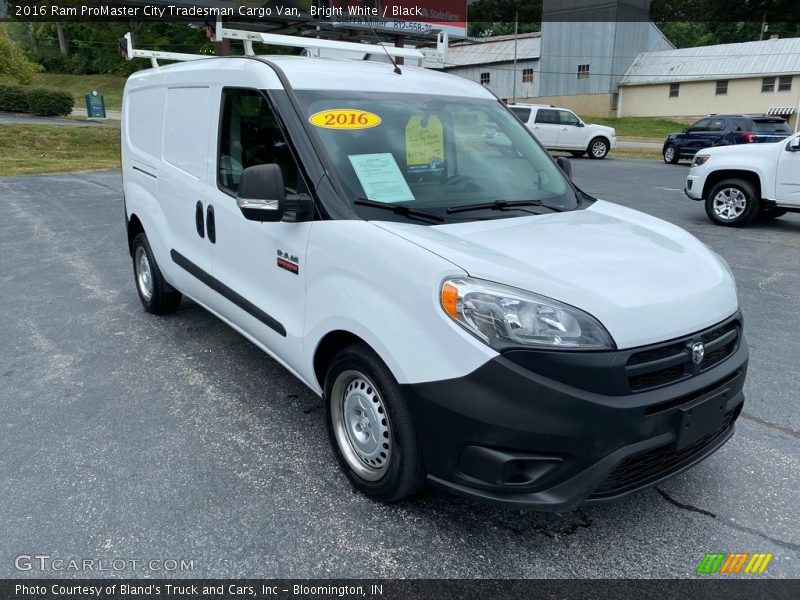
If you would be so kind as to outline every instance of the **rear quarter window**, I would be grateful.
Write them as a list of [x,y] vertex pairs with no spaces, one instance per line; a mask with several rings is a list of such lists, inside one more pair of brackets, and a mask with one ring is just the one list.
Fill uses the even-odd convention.
[[510,107],[511,109],[523,123],[527,123],[530,117],[531,113],[531,109],[522,107]]
[[786,122],[782,120],[753,120],[753,132],[764,134],[769,133],[783,133],[790,134],[792,131]]

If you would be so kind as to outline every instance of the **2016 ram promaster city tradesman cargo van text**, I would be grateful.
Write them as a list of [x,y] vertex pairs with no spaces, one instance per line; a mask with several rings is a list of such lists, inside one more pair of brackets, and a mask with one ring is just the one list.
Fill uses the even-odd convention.
[[[645,214],[596,199],[579,190],[510,110],[480,84],[430,70],[372,62],[289,56],[209,58],[136,72],[127,82],[123,102],[122,154],[128,236],[137,290],[147,312],[172,313],[185,294],[251,340],[323,398],[332,448],[352,485],[377,500],[392,501],[411,495],[427,481],[459,494],[504,504],[561,511],[627,494],[686,469],[710,455],[729,439],[742,406],[748,355],[733,277],[724,260],[686,231]],[[481,137],[489,121],[510,140],[514,152],[502,151]]]

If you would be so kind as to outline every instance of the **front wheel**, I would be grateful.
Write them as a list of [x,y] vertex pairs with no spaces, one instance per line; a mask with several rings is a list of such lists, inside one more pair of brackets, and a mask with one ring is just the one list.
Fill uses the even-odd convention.
[[599,137],[594,139],[589,143],[588,152],[591,159],[601,159],[605,158],[609,151],[609,144],[606,139]]
[[705,201],[706,212],[711,221],[719,225],[737,227],[745,226],[755,219],[759,211],[759,200],[753,185],[743,179],[730,179],[721,182],[714,186]]
[[325,381],[325,409],[329,437],[339,464],[355,488],[376,500],[386,502],[398,501],[417,492],[424,485],[425,475],[415,427],[399,386],[389,369],[371,349],[361,343],[344,349],[334,357],[327,370]]
[[665,163],[670,164],[677,164],[679,160],[679,155],[676,148],[674,144],[668,144],[663,151],[663,159]]

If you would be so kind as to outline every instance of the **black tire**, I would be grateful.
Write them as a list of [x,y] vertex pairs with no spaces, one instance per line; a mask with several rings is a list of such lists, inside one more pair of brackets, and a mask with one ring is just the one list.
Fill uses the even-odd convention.
[[608,140],[602,137],[597,137],[592,139],[587,148],[588,155],[590,158],[598,160],[606,157],[609,151],[610,147]]
[[578,158],[583,157],[586,153],[586,151],[570,151],[570,154],[574,157]]
[[665,163],[670,164],[676,164],[679,162],[680,158],[679,154],[675,145],[673,144],[667,144],[664,148],[662,154]]
[[720,182],[712,188],[705,200],[705,209],[710,220],[718,225],[736,227],[740,227],[750,224],[759,214],[759,199],[753,186],[750,182],[742,179],[728,179]]
[[[330,441],[339,464],[354,487],[374,500],[385,502],[395,502],[413,495],[421,489],[425,481],[425,472],[416,430],[399,385],[389,369],[370,348],[361,343],[343,348],[333,359],[327,368],[324,389],[326,422]],[[378,454],[370,455],[373,446]],[[362,439],[360,444],[354,438]]]
[[[134,280],[137,292],[144,308],[149,313],[161,315],[174,313],[177,309],[183,296],[165,281],[153,254],[145,233],[138,233],[134,239],[132,249]],[[149,272],[149,276],[142,276],[145,271]],[[142,260],[146,260],[146,265]]]
[[770,221],[780,217],[784,215],[788,212],[787,209],[777,208],[767,208],[761,210],[758,214],[757,219],[763,221]]

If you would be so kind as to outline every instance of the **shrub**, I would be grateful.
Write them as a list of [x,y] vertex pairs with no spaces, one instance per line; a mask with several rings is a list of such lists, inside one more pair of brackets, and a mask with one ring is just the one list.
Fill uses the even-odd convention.
[[17,85],[0,85],[0,110],[12,112],[28,112],[28,105],[27,88]]
[[74,107],[74,99],[72,95],[66,92],[44,88],[30,88],[27,93],[28,112],[36,115],[45,116],[56,116],[69,115]]

